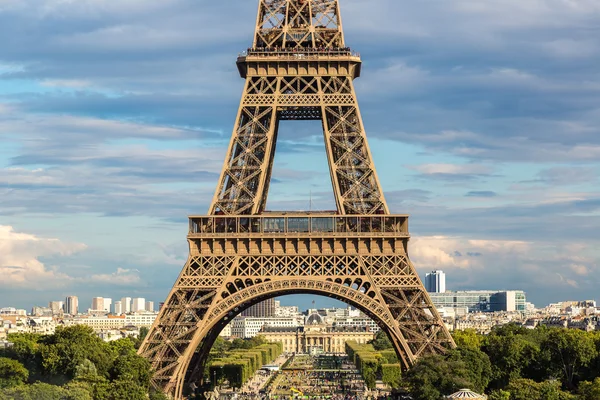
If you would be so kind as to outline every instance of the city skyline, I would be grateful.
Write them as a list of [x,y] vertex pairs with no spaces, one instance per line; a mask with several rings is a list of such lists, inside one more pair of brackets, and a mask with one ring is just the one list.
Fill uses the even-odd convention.
[[[77,5],[48,0],[39,8],[30,0],[7,4],[0,12],[0,34],[16,40],[0,44],[0,276],[0,305],[45,304],[72,294],[93,293],[117,299],[124,295],[163,301],[186,259],[187,214],[205,214],[217,182],[240,93],[234,55],[249,46],[256,3],[234,0],[235,6],[185,0],[153,4],[133,1]],[[600,79],[596,70],[600,49],[585,33],[600,22],[600,9],[595,2],[583,1],[576,4],[552,0],[489,2],[476,6],[469,0],[438,4],[380,0],[368,3],[346,0],[343,7],[347,43],[365,60],[361,77],[356,83],[370,144],[386,197],[393,211],[410,214],[411,241],[408,251],[421,276],[432,270],[445,270],[449,290],[490,289],[523,289],[533,303],[542,305],[563,299],[595,299],[600,256],[596,238],[600,220],[598,107]],[[276,158],[268,209],[329,209],[334,208],[320,128],[305,122],[291,133],[283,122],[279,147],[287,156]],[[293,297],[302,306],[319,297]]]

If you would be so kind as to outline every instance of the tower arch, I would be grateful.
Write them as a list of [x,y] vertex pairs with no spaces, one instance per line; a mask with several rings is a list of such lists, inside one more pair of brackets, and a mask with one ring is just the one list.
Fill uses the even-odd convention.
[[[177,368],[169,376],[169,382],[163,382],[162,389],[174,394],[175,398],[180,398],[184,393],[186,379],[193,381],[200,381],[207,356],[221,330],[235,317],[251,306],[267,299],[284,295],[299,294],[308,294],[328,297],[341,301],[358,309],[374,320],[377,324],[389,337],[403,367],[407,368],[411,364],[406,355],[411,352],[409,348],[403,348],[402,334],[393,323],[394,319],[392,314],[386,304],[377,297],[373,298],[358,290],[347,285],[310,277],[282,278],[254,284],[226,298],[228,300],[219,302],[219,306],[206,316],[201,327],[195,331],[187,347],[187,351],[180,355]],[[197,359],[196,365],[190,365],[195,355]],[[154,335],[159,335],[155,330]]]

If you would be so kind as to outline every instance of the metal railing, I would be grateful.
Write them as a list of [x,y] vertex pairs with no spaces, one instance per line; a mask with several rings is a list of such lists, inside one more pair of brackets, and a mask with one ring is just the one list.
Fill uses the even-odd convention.
[[193,236],[202,235],[211,236],[217,234],[229,235],[242,234],[289,234],[334,233],[355,235],[394,234],[408,235],[408,215],[354,215],[350,216],[328,215],[301,215],[267,214],[258,216],[202,216],[189,218],[189,234]]
[[287,58],[300,59],[307,58],[330,57],[338,57],[342,56],[349,57],[360,57],[359,53],[351,50],[350,48],[292,48],[288,49],[284,48],[249,48],[249,49],[238,54],[238,58],[253,57],[270,57]]

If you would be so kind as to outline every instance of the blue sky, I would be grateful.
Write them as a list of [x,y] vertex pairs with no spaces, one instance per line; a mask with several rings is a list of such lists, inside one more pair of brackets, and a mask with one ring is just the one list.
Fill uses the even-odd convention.
[[[0,306],[27,307],[75,294],[86,308],[93,297],[142,297],[163,301],[186,260],[186,215],[205,213],[217,182],[243,87],[235,66],[235,57],[251,43],[256,9],[255,0],[208,1],[204,0],[77,0],[0,0]],[[373,155],[392,212],[411,214],[410,254],[420,273],[443,268],[449,289],[523,289],[536,305],[567,299],[595,299],[600,278],[600,184],[600,70],[600,3],[596,0],[421,0],[341,0],[346,42],[363,56],[363,74],[355,84]],[[332,209],[333,201],[319,123],[282,123],[268,209],[308,209],[311,197],[315,208]],[[283,301],[308,307],[312,298],[302,297]]]

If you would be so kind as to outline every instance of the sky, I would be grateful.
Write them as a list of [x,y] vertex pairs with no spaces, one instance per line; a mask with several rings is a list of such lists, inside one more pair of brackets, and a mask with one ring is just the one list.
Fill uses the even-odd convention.
[[[163,302],[187,259],[187,216],[206,213],[218,179],[243,87],[234,62],[238,53],[251,45],[257,5],[255,0],[0,0],[0,307],[28,308],[72,295],[80,296],[80,307],[89,308],[92,297],[140,297]],[[600,280],[600,69],[600,3],[596,0],[369,0],[340,0],[347,46],[362,53],[362,75],[355,84],[371,150],[389,206],[394,213],[411,214],[409,254],[420,274],[437,269],[445,270],[450,290],[493,289],[525,290],[529,300],[539,306],[563,300],[597,299]],[[270,210],[334,209],[334,203],[319,122],[282,122],[268,206]],[[282,303],[310,307],[313,297],[288,297]]]

